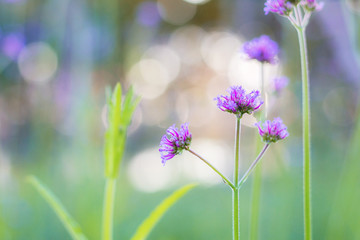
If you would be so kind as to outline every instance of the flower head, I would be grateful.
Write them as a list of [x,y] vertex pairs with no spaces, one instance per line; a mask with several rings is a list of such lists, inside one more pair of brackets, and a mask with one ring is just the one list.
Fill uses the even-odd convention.
[[291,13],[293,6],[293,4],[288,0],[267,0],[265,3],[264,11],[266,16],[269,12],[273,12],[278,14],[282,16],[287,16]]
[[323,6],[324,6],[324,2],[320,2],[319,4],[316,0],[303,0],[299,3],[303,6],[309,11],[311,12],[314,11],[318,11],[322,10]]
[[262,127],[260,122],[254,125],[258,127],[259,133],[263,139],[264,142],[269,143],[274,143],[289,136],[289,133],[287,132],[287,128],[283,123],[281,119],[282,118],[276,118],[271,122],[270,120],[266,120],[262,125]]
[[188,149],[191,143],[192,137],[191,133],[189,132],[188,125],[187,123],[181,125],[179,129],[175,127],[175,124],[167,129],[166,133],[162,138],[160,144],[159,151],[161,155],[162,160],[162,164],[165,165],[165,163],[176,155],[181,154],[184,149]]
[[232,86],[227,90],[230,95],[220,95],[213,100],[217,100],[217,105],[220,110],[235,114],[241,118],[244,113],[250,114],[254,111],[258,109],[263,103],[260,97],[260,93],[258,90],[254,90],[249,93],[246,92],[245,89],[240,86]]
[[280,93],[282,90],[283,89],[288,85],[289,81],[289,79],[287,77],[283,76],[275,78],[273,80],[273,88],[276,93]]
[[263,35],[258,38],[256,38],[250,41],[245,43],[243,47],[243,51],[247,54],[250,59],[255,59],[261,62],[274,63],[276,63],[276,57],[279,51],[278,44],[274,41],[268,36],[264,35]]

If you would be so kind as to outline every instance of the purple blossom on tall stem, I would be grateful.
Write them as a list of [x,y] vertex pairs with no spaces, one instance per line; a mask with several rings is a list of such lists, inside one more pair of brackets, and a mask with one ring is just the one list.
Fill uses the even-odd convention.
[[286,0],[268,0],[265,2],[265,6],[264,11],[266,16],[269,12],[271,12],[276,13],[282,16],[287,16],[291,13],[293,5],[290,1]]
[[220,95],[214,99],[217,103],[218,108],[223,111],[235,114],[237,117],[241,118],[243,114],[250,114],[258,109],[263,103],[260,96],[261,96],[259,90],[254,90],[249,93],[247,93],[245,89],[240,86],[232,86],[227,90],[230,95]]
[[[317,3],[316,0],[296,0],[292,9],[286,16],[286,17],[296,29],[298,35],[300,56],[302,83],[302,111],[303,141],[303,189],[304,193],[303,197],[304,209],[304,240],[312,240],[311,199],[311,174],[310,170],[311,162],[311,125],[310,118],[311,112],[310,105],[310,85],[308,61],[308,54],[306,38],[306,28],[309,22],[310,17],[314,11],[318,11],[322,9],[324,3]],[[269,12],[267,9],[270,2],[277,2],[274,0],[268,0],[265,4],[265,14]]]
[[175,127],[175,124],[167,129],[166,133],[162,138],[160,144],[159,151],[161,154],[162,164],[165,165],[165,163],[176,155],[181,154],[184,149],[188,150],[191,143],[192,138],[192,134],[189,131],[188,127],[188,123],[186,123],[181,125],[179,129]]
[[255,59],[261,62],[269,63],[273,64],[276,63],[276,58],[278,54],[279,50],[278,44],[274,41],[268,36],[267,35],[263,35],[258,38],[254,38],[254,39],[244,44],[243,49],[244,53],[251,59]]
[[289,136],[286,125],[284,125],[281,119],[282,118],[276,118],[271,122],[270,120],[266,120],[265,123],[262,124],[259,122],[255,124],[258,128],[260,136],[262,137],[264,142],[269,143],[274,143]]

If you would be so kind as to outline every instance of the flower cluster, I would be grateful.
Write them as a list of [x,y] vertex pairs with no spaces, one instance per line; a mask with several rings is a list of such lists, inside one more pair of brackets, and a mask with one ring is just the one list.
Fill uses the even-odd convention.
[[276,118],[271,122],[270,120],[264,121],[266,122],[262,124],[262,127],[260,122],[255,124],[258,127],[259,133],[263,139],[264,142],[269,143],[274,143],[289,136],[289,134],[287,130],[287,128],[283,123],[281,119],[282,118]]
[[269,12],[271,12],[276,13],[282,16],[288,16],[291,12],[294,5],[288,0],[268,0],[265,2],[265,6],[264,11],[266,16]]
[[263,35],[258,38],[256,38],[250,41],[245,43],[243,47],[243,51],[247,54],[250,59],[255,59],[261,62],[274,63],[276,63],[276,58],[279,51],[278,44],[274,41],[268,36],[264,35]]
[[[259,108],[263,103],[260,97],[260,92],[256,90],[247,93],[245,89],[240,86],[231,86],[228,90],[229,95],[219,95],[216,99],[218,108],[223,111],[235,114],[240,119],[244,113],[250,114]],[[188,124],[186,123],[181,125],[179,129],[175,127],[175,124],[167,129],[166,133],[162,138],[160,142],[159,151],[161,155],[162,163],[164,166],[167,161],[171,159],[175,156],[182,153],[183,149],[192,152],[189,147],[192,139],[192,135],[189,131]],[[273,122],[267,120],[261,127],[261,123],[256,123],[263,141],[267,143],[273,143],[288,136],[287,127],[282,122],[281,118],[275,118]]]
[[233,86],[228,89],[229,95],[219,95],[216,99],[218,108],[223,111],[235,114],[236,116],[241,118],[244,113],[250,114],[254,111],[258,109],[263,103],[260,97],[260,93],[258,90],[247,93],[245,89],[240,86]]
[[175,124],[167,129],[166,134],[162,137],[159,150],[161,154],[162,162],[163,166],[165,163],[176,155],[181,154],[184,149],[188,149],[191,143],[192,137],[191,133],[189,132],[188,125],[187,123],[180,125],[180,129],[175,128]]
[[320,2],[319,4],[316,0],[303,0],[299,3],[303,6],[309,11],[311,12],[314,11],[318,11],[322,10],[323,6],[324,6],[324,2]]
[[284,89],[288,84],[289,82],[289,79],[287,77],[283,76],[275,78],[273,80],[273,88],[274,90],[277,94],[281,92],[283,88]]

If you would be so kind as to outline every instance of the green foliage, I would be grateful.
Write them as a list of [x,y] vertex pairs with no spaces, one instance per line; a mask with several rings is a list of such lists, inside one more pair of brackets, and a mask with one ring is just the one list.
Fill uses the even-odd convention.
[[159,221],[163,215],[167,212],[169,208],[173,205],[190,190],[196,186],[196,184],[189,184],[177,190],[172,194],[168,197],[153,210],[147,219],[146,218],[143,222],[138,228],[131,240],[143,240],[147,238],[151,231]]
[[335,198],[332,212],[329,220],[328,237],[327,239],[333,240],[340,239],[360,239],[360,231],[358,225],[360,217],[358,217],[360,213],[359,208],[357,207],[360,200],[360,194],[356,187],[360,180],[359,170],[360,168],[360,163],[359,159],[360,153],[360,106],[359,108],[357,122],[349,146],[345,164],[340,180]]
[[39,193],[48,203],[53,209],[73,239],[78,240],[85,240],[87,239],[83,233],[79,225],[71,216],[67,211],[58,198],[43,184],[34,176],[29,176],[28,180]]
[[122,159],[124,152],[126,140],[127,129],[131,121],[132,116],[135,109],[140,100],[139,97],[134,97],[133,89],[131,87],[128,92],[122,100],[122,89],[120,84],[118,82],[111,96],[109,93],[107,97],[108,121],[108,126],[107,130],[105,134],[105,176],[109,178],[116,178],[118,174],[118,169]]

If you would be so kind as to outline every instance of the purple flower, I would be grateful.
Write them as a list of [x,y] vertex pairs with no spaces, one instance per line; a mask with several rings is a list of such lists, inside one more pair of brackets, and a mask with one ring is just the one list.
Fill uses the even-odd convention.
[[289,136],[289,133],[287,132],[287,128],[283,123],[281,119],[282,118],[276,118],[271,122],[270,120],[266,120],[262,125],[262,127],[260,122],[255,124],[258,127],[259,133],[263,139],[264,142],[269,143],[274,143]]
[[148,27],[153,27],[158,25],[161,20],[161,17],[158,10],[156,2],[145,1],[138,6],[136,15],[137,21],[137,22],[143,26]]
[[166,133],[162,138],[160,144],[159,151],[161,155],[162,160],[162,164],[165,165],[165,163],[176,155],[181,154],[184,149],[186,150],[189,149],[190,143],[191,145],[192,136],[190,132],[189,133],[188,124],[186,123],[181,125],[180,129],[175,128],[175,124],[167,129]]
[[278,44],[274,41],[268,36],[267,35],[263,35],[258,38],[256,38],[250,41],[245,43],[243,47],[243,51],[247,54],[250,59],[255,59],[261,62],[265,62],[274,64],[275,62],[276,64],[276,57],[279,51]]
[[303,0],[299,3],[303,6],[309,11],[318,11],[322,10],[323,6],[324,6],[324,2],[317,3],[317,1],[315,0]]
[[286,0],[267,0],[265,3],[264,11],[266,16],[269,12],[273,12],[278,14],[282,16],[288,16],[292,10],[293,6],[293,5],[290,1]]
[[245,89],[240,86],[232,86],[227,90],[230,95],[220,95],[213,100],[217,100],[217,105],[220,110],[231,113],[236,114],[236,116],[241,118],[244,113],[250,114],[254,111],[258,109],[263,103],[260,97],[260,93],[258,90],[254,90],[250,93],[246,93]]
[[273,88],[276,93],[280,93],[282,90],[283,89],[288,85],[289,81],[289,79],[287,77],[283,76],[275,78],[273,80]]
[[5,55],[11,59],[16,59],[18,55],[24,46],[25,44],[24,38],[22,34],[16,33],[11,33],[4,37],[4,38],[2,42],[2,50]]

